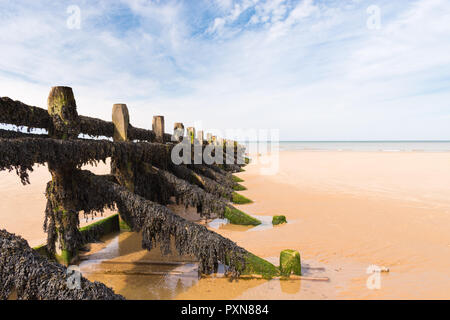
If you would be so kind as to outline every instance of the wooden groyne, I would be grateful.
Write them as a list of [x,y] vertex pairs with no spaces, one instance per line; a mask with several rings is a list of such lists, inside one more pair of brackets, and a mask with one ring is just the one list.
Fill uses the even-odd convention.
[[[208,134],[206,140],[202,131],[195,133],[195,128],[189,128],[187,133],[189,144],[194,148],[190,158],[194,159],[199,146],[201,153],[208,149],[213,156],[219,154],[227,161],[219,164],[194,163],[174,164],[171,158],[172,152],[185,135],[183,123],[175,123],[173,135],[165,133],[164,116],[154,116],[151,130],[136,128],[130,125],[128,107],[122,103],[113,106],[112,122],[78,115],[76,103],[71,87],[53,87],[49,95],[48,110],[26,105],[8,98],[0,98],[0,122],[27,128],[27,132],[0,130],[0,170],[14,170],[24,184],[30,183],[28,174],[36,164],[47,164],[52,177],[46,188],[47,205],[45,212],[44,229],[47,233],[47,244],[41,251],[67,265],[76,259],[78,250],[85,244],[112,230],[112,219],[108,219],[108,224],[97,224],[91,227],[79,228],[79,212],[83,211],[86,216],[93,215],[107,208],[118,209],[120,218],[120,229],[143,232],[143,248],[150,250],[159,244],[164,255],[170,253],[170,242],[174,239],[177,252],[182,255],[193,255],[199,262],[199,271],[205,275],[217,272],[219,264],[225,265],[226,272],[234,277],[247,273],[271,277],[279,274],[278,268],[238,246],[232,241],[198,224],[185,220],[166,207],[174,196],[177,203],[196,208],[202,217],[226,217],[232,222],[243,224],[258,224],[257,220],[234,208],[230,203],[237,183],[232,174],[239,171],[244,164],[244,148],[235,141],[226,141]],[[81,171],[81,165],[94,164],[111,158],[111,175],[95,175],[88,171]],[[47,134],[32,134],[34,128],[46,129]],[[2,267],[1,273],[11,269]]]
[[121,300],[125,299],[121,295],[115,294],[113,290],[98,282],[92,282],[82,277],[79,280],[80,282],[78,287],[72,287],[68,286],[72,276],[65,266],[50,260],[39,254],[34,250],[29,247],[27,241],[20,237],[9,233],[4,230],[0,230],[0,300],[12,299],[31,300]]

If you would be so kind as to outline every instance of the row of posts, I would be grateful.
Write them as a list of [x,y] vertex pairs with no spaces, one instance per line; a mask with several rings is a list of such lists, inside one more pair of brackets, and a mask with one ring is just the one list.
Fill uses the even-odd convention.
[[[76,139],[80,133],[80,122],[77,111],[76,102],[71,87],[53,87],[48,98],[48,113],[52,117],[53,125],[49,132],[49,136],[55,139]],[[66,213],[71,213],[75,217],[65,214],[64,220],[58,228],[62,228],[66,225],[72,223],[78,213],[72,200],[72,172],[76,169],[76,165],[73,161],[69,163],[49,163],[49,170],[52,176],[52,185],[62,188],[68,196],[64,199],[59,200],[58,208]],[[112,112],[112,121],[114,125],[113,141],[130,141],[130,137],[128,131],[130,124],[129,113],[126,104],[114,104]],[[195,128],[191,127],[186,129],[187,137],[191,139],[191,143],[222,145],[228,143],[232,143],[234,147],[238,146],[236,142],[232,141],[227,141],[208,133],[204,142],[204,131],[198,131],[196,136]],[[120,184],[126,187],[129,191],[134,192],[134,182],[133,169],[128,166],[123,167],[117,166],[112,166],[112,173],[117,177]],[[161,143],[165,143],[165,125],[163,116],[153,116],[152,129],[155,135],[155,141]],[[62,250],[59,254],[60,261],[69,265],[78,252],[69,252],[62,242]],[[183,123],[174,123],[174,133],[172,137],[173,142],[181,141],[184,138],[185,130]],[[119,223],[121,231],[130,231],[129,226],[119,218]]]
[[[116,104],[113,106],[112,119],[114,126],[114,141],[128,141],[129,114],[128,109],[126,104]],[[155,135],[155,141],[159,143],[168,142],[164,140],[165,134],[165,129],[164,116],[153,116],[152,129]],[[189,127],[186,129],[187,137],[191,139],[191,143],[194,143],[195,139],[202,145],[205,143],[204,136],[204,131],[200,130],[196,132],[195,127]],[[206,140],[207,144],[221,145],[225,145],[228,143],[236,145],[235,141],[227,140],[213,136],[211,133],[207,133]],[[174,123],[174,132],[172,137],[172,141],[179,141],[184,137],[185,129],[183,123],[176,122],[178,123]]]

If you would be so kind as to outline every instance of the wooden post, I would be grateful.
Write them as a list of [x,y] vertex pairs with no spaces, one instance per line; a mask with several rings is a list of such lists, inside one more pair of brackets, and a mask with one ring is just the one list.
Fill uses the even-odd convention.
[[200,129],[197,133],[197,140],[199,141],[200,145],[203,145],[204,141],[204,132],[201,130]]
[[212,134],[211,133],[207,133],[207,136],[206,134],[208,144],[211,144],[212,142]]
[[[68,265],[76,258],[78,249],[72,245],[77,243],[77,238],[81,236],[78,229],[78,214],[74,200],[74,183],[71,179],[76,168],[75,162],[67,162],[49,161],[48,166],[52,179],[48,192],[48,201],[50,202],[52,210],[51,214],[55,216],[56,229],[58,233],[58,244],[56,248],[56,258],[63,264]],[[50,92],[48,99],[48,112],[52,119],[52,125],[49,129],[49,136],[55,139],[76,139],[80,132],[80,121],[78,116],[76,104],[72,89],[69,87],[53,87]]]
[[193,145],[195,138],[195,128],[193,127],[188,127],[187,130],[187,135],[190,140],[190,141]]
[[[126,104],[114,104],[112,111],[112,119],[114,126],[114,133],[113,140],[116,142],[125,141],[129,141],[128,131],[129,123],[129,114],[128,109]],[[125,164],[117,160],[112,158],[111,161],[111,173],[115,175],[116,178],[121,185],[126,187],[129,191],[134,192],[134,169],[130,161]],[[119,212],[119,225],[121,231],[131,231],[130,227],[121,217]]]
[[113,141],[128,141],[129,114],[128,109],[126,104],[114,104],[112,112],[112,119],[114,126],[114,130]]
[[172,137],[173,137],[173,141],[174,141],[178,142],[182,140],[184,136],[184,127],[183,123],[174,123],[174,133]]
[[164,116],[155,116],[153,117],[152,128],[156,136],[156,142],[163,143],[164,143],[164,134],[165,130],[164,125]]

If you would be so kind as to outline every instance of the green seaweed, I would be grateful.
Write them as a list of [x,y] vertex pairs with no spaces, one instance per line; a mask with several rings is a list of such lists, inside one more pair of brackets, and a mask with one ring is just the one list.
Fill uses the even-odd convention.
[[80,228],[80,232],[83,234],[93,230],[94,228],[101,227],[102,231],[100,236],[103,236],[107,234],[119,231],[119,214],[115,214],[103,219],[96,222]]
[[132,228],[130,227],[126,221],[124,221],[120,216],[119,219],[119,228],[121,232],[132,232]]
[[280,270],[275,266],[271,263],[249,252],[245,257],[246,266],[242,273],[243,274],[251,275],[258,274],[263,276],[264,278],[269,279],[280,275]]
[[233,188],[234,191],[244,191],[248,189],[244,186],[240,184],[236,184]]
[[241,178],[237,176],[233,175],[232,176],[232,181],[236,183],[240,183],[245,181]]
[[278,215],[280,216],[273,216],[272,223],[274,225],[284,224],[287,223],[286,217],[282,215]]
[[231,207],[226,207],[224,217],[232,224],[240,225],[244,225],[248,226],[249,225],[256,226],[261,224],[261,221],[235,208]]
[[47,249],[47,245],[45,244],[43,244],[36,247],[32,248],[34,250],[42,256],[46,257],[50,259],[52,259],[54,258],[49,252]]
[[235,204],[248,204],[253,202],[253,201],[235,192],[233,192],[232,198],[232,202]]
[[301,268],[301,260],[299,252],[294,250],[286,249],[287,250],[283,250],[280,254],[280,271],[283,276],[288,277],[293,273],[294,274],[300,276],[302,275]]

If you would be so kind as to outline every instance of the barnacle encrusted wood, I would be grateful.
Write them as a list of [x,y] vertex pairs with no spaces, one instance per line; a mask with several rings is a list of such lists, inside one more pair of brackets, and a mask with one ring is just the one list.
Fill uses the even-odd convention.
[[245,267],[245,257],[249,254],[246,250],[238,246],[234,242],[219,235],[203,226],[185,220],[164,206],[146,199],[129,191],[124,187],[113,182],[108,178],[101,176],[97,176],[87,171],[81,171],[77,170],[72,177],[78,187],[76,195],[73,200],[77,210],[88,212],[95,211],[102,211],[101,207],[112,207],[116,205],[122,217],[134,231],[143,233],[143,247],[150,250],[157,244],[161,245],[162,254],[170,254],[170,239],[174,239],[178,253],[182,255],[193,255],[200,261],[200,272],[208,274],[216,271],[219,263],[225,264],[228,272],[236,277]]
[[73,161],[79,167],[85,164],[95,165],[99,161],[105,161],[109,157],[119,158],[124,162],[134,158],[140,161],[152,164],[161,168],[167,168],[170,161],[170,149],[167,145],[152,143],[112,142],[105,140],[85,140],[81,139],[73,140],[63,140],[32,138],[22,138],[12,140],[0,139],[0,170],[15,170],[20,177],[23,183],[29,183],[27,171],[32,171],[33,164],[44,164],[50,161],[58,161],[62,163],[69,161]]
[[[77,187],[72,197],[74,211],[83,211],[87,214],[102,211],[105,207],[113,208],[115,204],[125,222],[135,231],[144,233],[143,246],[147,249],[152,249],[156,243],[160,244],[164,254],[169,253],[170,243],[170,237],[174,238],[177,244],[178,254],[187,254],[195,256],[201,263],[200,272],[205,273],[214,272],[219,263],[226,264],[232,274],[237,275],[245,268],[245,257],[248,252],[239,247],[233,242],[199,225],[187,221],[172,212],[167,208],[161,205],[143,198],[112,182],[110,177],[96,176],[89,172],[76,170],[72,176],[73,182]],[[65,241],[73,241],[68,248],[72,249],[82,245],[85,240],[72,229],[67,229]],[[222,202],[215,200],[203,193],[204,199],[194,198],[194,201],[200,201],[209,206],[211,210],[222,210]],[[48,250],[54,250],[57,235],[54,228],[46,227],[52,235],[48,237]],[[65,195],[58,194],[65,191],[56,188],[51,196],[58,198]],[[73,226],[79,221],[72,221]],[[50,214],[52,218],[58,215]],[[166,178],[171,174],[165,174]],[[216,205],[219,209],[214,209]],[[185,201],[189,201],[186,197]]]
[[186,165],[192,170],[209,178],[216,181],[221,184],[227,187],[232,189],[234,185],[234,182],[232,181],[231,174],[228,173],[213,165],[207,166],[209,165],[201,164],[196,164],[194,165]]
[[[105,193],[114,195],[117,206],[125,221],[132,227],[133,231],[142,232],[143,236],[142,246],[149,250],[153,249],[156,244],[160,244],[161,250],[164,255],[170,253],[170,241],[173,236],[177,250],[180,255],[194,255],[199,261],[199,272],[207,274],[217,272],[219,263],[226,265],[226,271],[230,273],[234,276],[238,276],[245,268],[245,257],[248,253],[246,250],[238,246],[232,241],[227,239],[203,226],[188,221],[175,214],[166,207],[150,201],[130,192],[124,188],[116,184],[103,180],[104,184],[102,189]],[[93,179],[99,179],[94,176]]]
[[68,272],[66,267],[51,261],[37,253],[36,251],[30,248],[26,240],[13,234],[9,233],[5,230],[0,230],[0,300],[6,300],[15,291],[19,300],[124,300],[123,296],[114,293],[112,289],[99,282],[92,282],[81,276],[79,286],[68,286],[73,283],[70,277],[74,276]]
[[[11,124],[21,127],[28,127],[29,132],[33,128],[51,129],[52,124],[52,120],[46,109],[27,105],[19,101],[15,101],[7,97],[2,97],[0,100],[0,123]],[[113,123],[99,119],[85,116],[79,116],[80,133],[81,133],[94,137],[113,137],[114,128]],[[155,135],[153,131],[139,128],[135,128],[130,125],[129,130],[129,137],[131,141],[135,140],[153,142],[155,141]]]
[[54,138],[63,139],[73,139],[77,138],[80,132],[80,122],[77,111],[76,102],[71,87],[53,87],[50,92],[48,99],[48,112],[52,119],[52,123],[49,128],[49,135]]
[[187,207],[189,206],[197,208],[197,212],[204,216],[209,217],[213,214],[215,214],[222,218],[224,215],[226,204],[224,200],[220,197],[216,197],[197,186],[189,183],[185,180],[178,178],[171,173],[164,170],[157,169],[158,174],[163,178],[162,182],[171,186],[174,195],[178,204],[183,204]]
[[52,120],[48,113],[45,109],[27,105],[19,101],[14,101],[8,97],[0,98],[0,123],[4,123],[11,124],[19,126],[26,126],[29,128],[40,128],[47,129],[50,127]]
[[[61,261],[66,264],[70,264],[82,242],[82,238],[79,229],[79,223],[78,212],[75,204],[73,200],[76,198],[76,185],[72,179],[78,163],[73,159],[53,159],[48,161],[48,167],[52,176],[52,180],[46,191],[47,201],[44,229],[47,233],[48,238],[47,242],[48,244],[47,248],[50,253],[56,253],[55,242],[58,240],[61,253]],[[59,139],[77,139],[80,132],[80,124],[76,107],[76,104],[72,89],[68,87],[53,87],[50,92],[48,99],[48,112],[52,119],[52,124],[49,129],[49,134],[52,138]]]
[[154,142],[156,137],[154,132],[153,131],[134,127],[130,124],[128,129],[129,139],[131,141],[143,141]]
[[41,134],[27,133],[19,131],[15,131],[9,130],[0,129],[0,139],[8,139],[27,138],[27,137],[34,138],[48,138],[49,136],[45,134]]
[[218,197],[222,197],[231,200],[233,189],[218,183],[214,180],[197,173],[187,167],[183,165],[173,165],[173,164],[169,167],[169,171],[176,175],[177,177],[199,186],[209,193],[210,193]]
[[79,116],[80,122],[80,132],[89,136],[94,137],[113,137],[114,127],[112,122],[108,122],[100,119],[83,116]]

